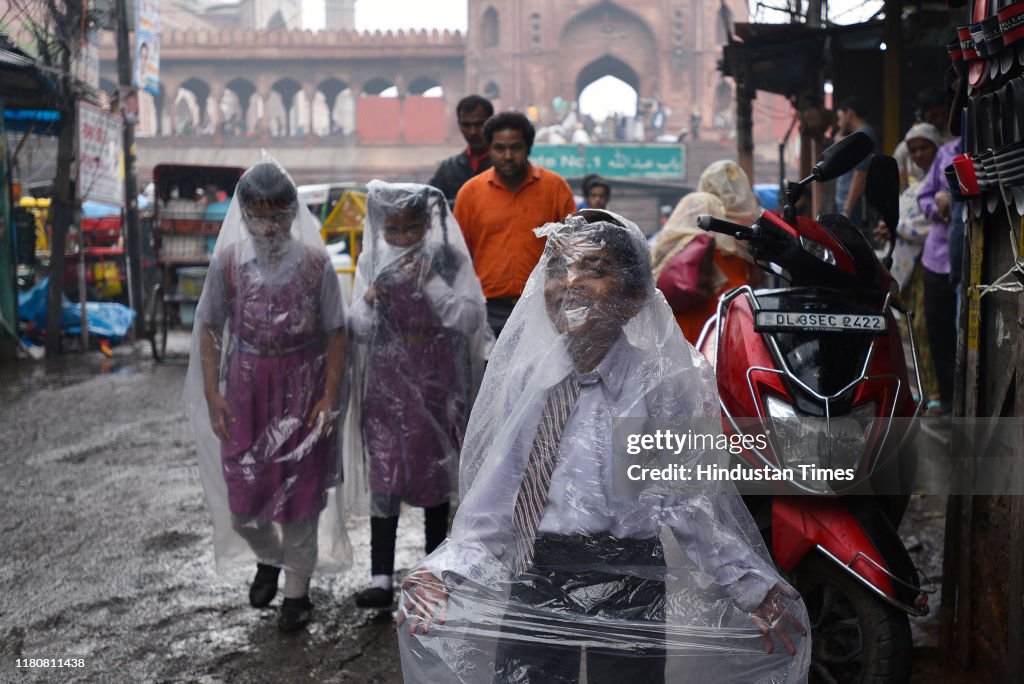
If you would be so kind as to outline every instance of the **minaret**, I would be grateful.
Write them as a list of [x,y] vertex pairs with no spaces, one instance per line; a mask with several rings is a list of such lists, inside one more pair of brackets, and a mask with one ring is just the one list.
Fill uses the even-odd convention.
[[350,30],[355,30],[355,4],[356,0],[325,0],[325,28],[337,30],[339,29]]

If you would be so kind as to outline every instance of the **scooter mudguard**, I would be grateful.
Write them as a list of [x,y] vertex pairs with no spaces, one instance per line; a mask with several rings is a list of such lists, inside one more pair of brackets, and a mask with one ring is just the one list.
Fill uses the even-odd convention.
[[[772,500],[772,544],[774,557],[779,567],[788,572],[793,570],[808,553],[819,548],[825,551],[825,555],[862,581],[888,597],[902,602],[905,596],[896,596],[897,588],[888,572],[908,583],[915,584],[913,565],[909,566],[909,576],[903,575],[908,569],[902,559],[894,558],[896,568],[886,556],[902,556],[910,562],[902,543],[892,526],[884,521],[884,515],[874,515],[869,509],[872,502],[866,496],[864,503],[854,503],[858,516],[848,505],[850,500],[810,497],[779,497]],[[890,552],[884,555],[879,548],[884,548]]]

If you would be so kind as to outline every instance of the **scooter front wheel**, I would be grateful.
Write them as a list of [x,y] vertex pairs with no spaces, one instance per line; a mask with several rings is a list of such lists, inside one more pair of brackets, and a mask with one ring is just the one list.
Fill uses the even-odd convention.
[[811,627],[812,657],[809,680],[813,683],[861,684],[866,682],[900,684],[911,681],[912,638],[907,614],[881,600],[847,572],[826,558],[813,554],[806,557],[793,572],[794,586],[802,596],[808,612]]

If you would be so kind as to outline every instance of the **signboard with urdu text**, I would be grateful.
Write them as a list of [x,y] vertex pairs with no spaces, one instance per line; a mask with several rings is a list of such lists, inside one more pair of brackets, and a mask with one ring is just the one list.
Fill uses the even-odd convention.
[[533,147],[530,158],[531,162],[565,177],[577,177],[593,173],[609,178],[626,178],[672,180],[685,180],[686,160],[686,150],[684,145],[551,145],[537,144]]

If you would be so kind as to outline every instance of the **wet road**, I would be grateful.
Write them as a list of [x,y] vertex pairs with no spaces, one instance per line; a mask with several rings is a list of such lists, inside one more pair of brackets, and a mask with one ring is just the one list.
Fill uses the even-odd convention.
[[[96,354],[69,356],[54,364],[27,361],[0,371],[0,559],[0,681],[323,682],[401,682],[392,616],[355,608],[352,597],[368,577],[368,522],[350,521],[350,535],[356,554],[354,569],[342,575],[314,578],[311,597],[317,608],[308,631],[284,636],[276,628],[278,597],[269,609],[249,608],[246,594],[252,571],[246,568],[225,576],[214,573],[210,520],[202,496],[190,427],[180,397],[187,359],[182,354],[161,365],[150,362],[142,345],[137,352],[122,346],[110,360]],[[901,529],[918,564],[937,581],[940,577],[944,504],[932,498],[917,497]],[[915,621],[915,681],[946,681],[936,655],[938,597],[932,597],[933,617]],[[422,555],[422,519],[417,509],[404,511],[399,534],[397,568],[410,568]],[[18,658],[81,658],[85,666],[74,669],[16,669]],[[184,351],[187,340],[178,339],[178,351]]]
[[[255,610],[248,605],[249,568],[227,576],[214,573],[212,527],[203,499],[190,429],[180,396],[185,370],[184,356],[159,365],[147,360],[142,347],[137,355],[121,348],[110,361],[96,355],[67,357],[54,365],[26,362],[0,372],[0,466],[4,472],[0,488],[0,681],[248,681],[401,682],[392,617],[355,608],[351,596],[368,579],[368,523],[353,524],[349,531],[356,553],[354,568],[344,575],[314,578],[311,596],[317,610],[308,632],[282,636],[276,624],[280,594],[269,609]],[[401,520],[397,567],[406,569],[422,556],[422,518],[412,509]],[[84,668],[17,670],[17,658],[82,658]]]

